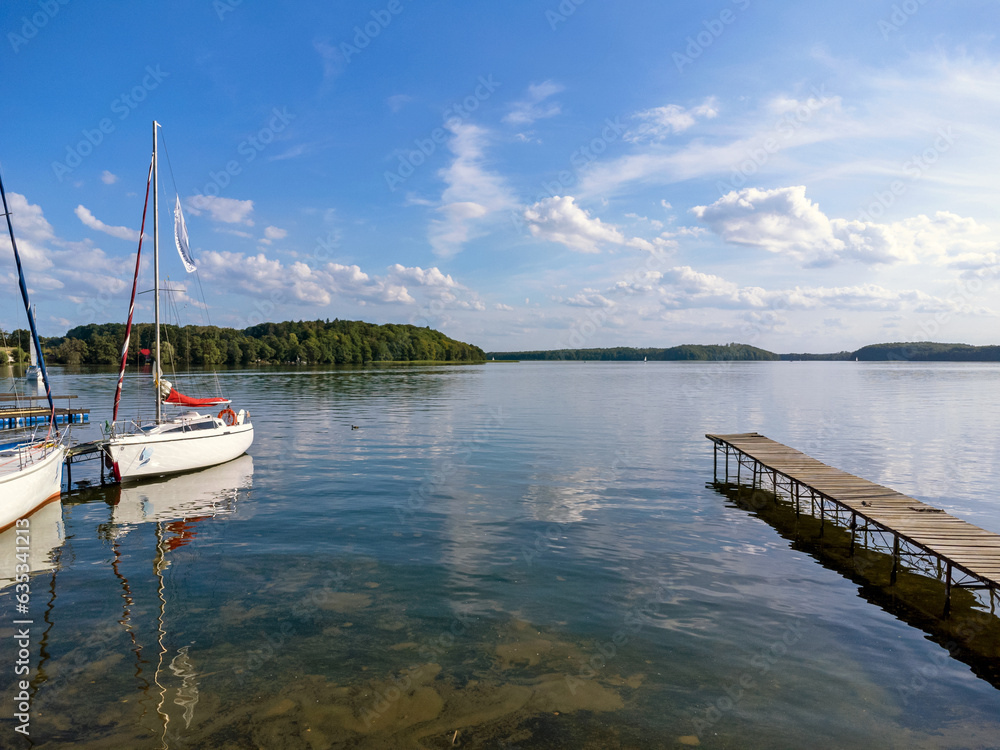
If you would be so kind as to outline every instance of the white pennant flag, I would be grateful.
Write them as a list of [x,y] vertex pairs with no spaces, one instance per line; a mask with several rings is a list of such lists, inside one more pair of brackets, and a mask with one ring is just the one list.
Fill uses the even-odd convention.
[[188,234],[178,194],[176,199],[174,233],[176,247],[187,272],[190,273],[195,271],[196,267],[190,253]]

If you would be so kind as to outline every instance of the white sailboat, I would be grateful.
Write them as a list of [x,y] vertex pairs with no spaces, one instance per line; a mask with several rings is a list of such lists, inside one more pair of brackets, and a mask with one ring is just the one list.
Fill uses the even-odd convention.
[[[148,203],[150,183],[153,192],[154,296],[155,341],[154,366],[155,421],[145,424],[135,421],[125,424],[116,421],[128,351],[146,212],[144,205],[131,302],[122,353],[122,360],[110,433],[105,444],[115,477],[119,482],[204,468],[229,461],[245,453],[252,443],[254,432],[249,413],[243,410],[235,412],[226,398],[191,398],[176,391],[161,375],[159,280],[157,129],[160,124],[153,122],[153,152],[146,197]],[[188,272],[195,270],[187,245],[187,234],[178,198],[175,211],[175,243]],[[163,416],[163,404],[191,409],[169,418]],[[193,407],[218,407],[225,407],[216,415],[195,411]]]
[[0,532],[9,528],[47,503],[58,499],[61,493],[62,473],[66,452],[65,431],[61,436],[55,423],[55,409],[31,305],[2,180],[0,178],[0,195],[18,275],[21,295],[29,323],[33,351],[36,355],[50,409],[49,420],[45,434],[41,436],[34,435],[0,445]]

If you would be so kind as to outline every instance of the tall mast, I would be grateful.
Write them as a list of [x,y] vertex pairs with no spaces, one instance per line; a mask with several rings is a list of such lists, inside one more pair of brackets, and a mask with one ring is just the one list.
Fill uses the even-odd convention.
[[154,291],[155,358],[155,365],[156,371],[154,375],[155,405],[156,403],[155,417],[157,422],[161,422],[162,410],[159,387],[162,374],[161,365],[160,321],[159,302],[158,247],[158,172],[157,149],[157,130],[158,124],[154,119],[153,124],[153,201],[154,205],[153,224]]
[[50,416],[49,429],[59,435],[58,429],[56,425],[55,410],[50,384],[38,335],[34,316],[29,298],[28,291],[19,253],[16,244],[11,217],[2,180],[0,180],[0,201],[2,199],[3,215],[6,219],[11,244],[18,274],[19,287],[27,316],[33,345],[37,356],[50,409]]

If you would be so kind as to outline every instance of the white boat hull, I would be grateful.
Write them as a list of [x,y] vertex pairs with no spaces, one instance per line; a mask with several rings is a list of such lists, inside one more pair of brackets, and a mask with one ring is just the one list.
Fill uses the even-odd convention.
[[[61,502],[49,502],[31,514],[27,535],[17,532],[25,530],[14,527],[0,534],[0,590],[12,585],[16,582],[18,566],[28,564],[28,573],[33,574],[53,569],[55,565],[53,558],[56,551],[65,541],[65,526],[63,520]],[[28,554],[25,562],[24,548],[25,538],[28,538]]]
[[192,432],[168,432],[161,434],[134,433],[110,438],[107,444],[112,460],[117,466],[121,481],[164,475],[204,468],[230,461],[245,453],[253,442],[253,424],[242,424]]
[[234,512],[238,495],[252,486],[253,461],[251,456],[245,455],[225,464],[181,475],[121,487],[119,496],[112,508],[112,524],[126,527],[151,522],[164,522],[191,518],[226,515]]
[[60,498],[66,448],[63,444],[51,445],[44,447],[40,446],[11,451],[21,456],[0,456],[0,533],[12,526],[20,518],[27,516],[45,504]]

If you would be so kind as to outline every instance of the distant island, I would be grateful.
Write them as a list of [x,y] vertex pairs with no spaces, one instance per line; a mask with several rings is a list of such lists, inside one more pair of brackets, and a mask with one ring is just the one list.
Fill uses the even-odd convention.
[[[365,364],[373,362],[482,362],[487,358],[482,348],[452,339],[433,329],[401,324],[380,325],[359,321],[318,320],[294,322],[265,323],[240,330],[213,326],[161,326],[163,360],[184,366],[269,364],[274,363],[330,364]],[[46,362],[56,364],[119,364],[125,326],[122,322],[77,326],[62,337],[41,338]],[[129,361],[133,363],[146,356],[141,351],[153,348],[154,330],[151,323],[134,324],[130,344]],[[16,330],[7,336],[12,358],[20,363],[28,359],[24,349],[30,339],[26,331]]]
[[633,348],[627,347],[508,352],[487,352],[487,358],[499,360],[596,361],[852,361],[971,361],[994,362],[1000,361],[1000,345],[981,346],[928,342],[898,342],[868,345],[857,350],[832,353],[795,353],[779,354],[746,344],[732,343],[721,345],[684,345],[665,348]]

